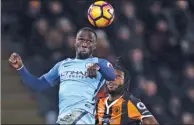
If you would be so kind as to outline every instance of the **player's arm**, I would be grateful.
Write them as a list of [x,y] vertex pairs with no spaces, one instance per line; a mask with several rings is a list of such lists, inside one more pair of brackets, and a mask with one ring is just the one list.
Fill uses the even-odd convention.
[[159,124],[155,118],[156,117],[152,116],[150,117],[146,117],[142,119],[142,123],[146,125],[150,124],[159,125]]
[[18,70],[18,72],[20,75],[25,84],[31,88],[37,91],[40,91],[46,89],[50,87],[52,87],[52,83],[55,82],[56,79],[58,75],[56,71],[56,70],[58,66],[57,64],[54,68],[52,68],[48,73],[44,75],[39,78],[35,76],[28,72],[28,71],[23,64],[22,61],[21,57],[18,54],[14,53],[13,53],[9,59],[9,61],[14,68]]
[[88,76],[91,78],[96,78],[97,74],[97,72],[98,70],[107,81],[113,81],[115,78],[115,74],[114,69],[111,63],[104,59],[99,59],[99,62],[89,67],[87,71],[88,71]]
[[155,124],[159,125],[159,124],[152,114],[149,111],[143,103],[138,99],[131,95],[131,97],[129,98],[131,98],[128,102],[128,114],[129,118],[130,118],[134,119],[139,120],[144,124],[146,125],[147,124]]
[[100,68],[99,71],[102,75],[107,81],[113,81],[114,80],[116,76],[115,77],[115,72],[113,67],[111,63],[104,59],[99,59],[99,63],[98,64]]

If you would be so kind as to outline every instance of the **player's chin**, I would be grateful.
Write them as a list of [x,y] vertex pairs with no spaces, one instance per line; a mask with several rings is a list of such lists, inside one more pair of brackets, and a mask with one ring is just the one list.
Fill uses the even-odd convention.
[[81,59],[85,59],[89,57],[90,54],[87,52],[80,52],[79,55]]
[[108,90],[108,93],[113,95],[114,93],[115,95],[115,90]]
[[115,89],[113,88],[108,88],[108,93],[110,93],[110,94],[115,92]]

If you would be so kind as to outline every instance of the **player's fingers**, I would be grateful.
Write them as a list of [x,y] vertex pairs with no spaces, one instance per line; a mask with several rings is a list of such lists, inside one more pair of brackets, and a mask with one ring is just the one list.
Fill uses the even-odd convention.
[[12,55],[10,58],[14,60],[15,58],[16,60],[16,56]]
[[94,69],[92,69],[91,74],[94,79],[96,76],[96,70]]
[[11,58],[14,58],[15,56],[13,54],[9,57]]
[[95,70],[91,68],[90,72],[90,76],[91,78],[95,78]]
[[92,78],[93,78],[93,74],[91,70],[90,72],[89,75],[90,73],[89,77]]
[[14,56],[18,56],[20,55],[14,52],[12,55]]
[[10,59],[14,61],[17,61],[17,57],[15,56],[11,56]]
[[15,53],[14,52],[11,56],[15,58],[19,58],[20,57],[19,54]]
[[97,77],[97,73],[95,68],[94,73],[94,78],[96,78]]
[[12,63],[12,60],[11,59],[7,60],[11,63]]
[[11,60],[9,61],[13,61],[15,59],[12,55],[9,59]]
[[97,73],[97,69],[96,65],[95,65],[92,70],[93,71],[93,75],[96,79]]
[[21,60],[21,57],[19,56],[15,58],[18,62],[19,61]]
[[16,63],[17,61],[15,59],[11,58],[9,60],[10,63]]
[[13,59],[15,57],[11,56],[10,57],[9,59]]
[[88,68],[87,73],[88,77],[92,78],[91,77],[91,70],[92,69]]

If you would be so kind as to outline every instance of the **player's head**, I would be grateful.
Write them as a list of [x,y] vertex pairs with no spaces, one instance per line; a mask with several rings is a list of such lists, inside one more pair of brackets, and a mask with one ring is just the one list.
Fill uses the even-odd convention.
[[97,40],[97,36],[94,30],[90,28],[85,27],[85,28],[80,29],[77,34],[76,39],[75,46],[76,52],[76,56],[77,56],[82,59],[85,59],[91,56],[96,47]]
[[115,71],[115,73],[116,77],[114,81],[107,81],[107,83],[108,93],[113,95],[122,94],[126,91],[128,90],[129,84],[129,74],[127,70],[119,65],[118,65],[114,67]]

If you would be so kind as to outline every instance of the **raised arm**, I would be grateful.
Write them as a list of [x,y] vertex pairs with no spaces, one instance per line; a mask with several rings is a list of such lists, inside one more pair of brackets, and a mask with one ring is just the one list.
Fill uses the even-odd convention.
[[35,76],[28,72],[28,71],[23,64],[22,61],[21,57],[18,54],[14,53],[10,56],[9,61],[11,63],[12,67],[13,67],[18,70],[18,72],[20,75],[24,83],[31,88],[37,91],[41,91],[48,88],[53,86],[56,82],[57,80],[58,82],[59,75],[58,77],[58,72],[57,72],[59,65],[59,63],[54,66],[47,74],[45,74],[39,78]]
[[99,63],[98,64],[100,68],[99,71],[107,81],[113,81],[115,78],[115,72],[113,67],[111,63],[104,59],[99,59]]
[[150,124],[155,125],[159,125],[159,124],[155,118],[156,117],[152,116],[150,117],[146,117],[142,119],[142,121],[143,125],[152,125]]
[[115,74],[114,69],[111,63],[104,59],[99,59],[98,63],[96,63],[92,65],[87,69],[88,75],[90,78],[96,78],[97,74],[97,70],[98,71],[102,74],[103,78],[104,78],[108,81],[113,81],[115,78]]

